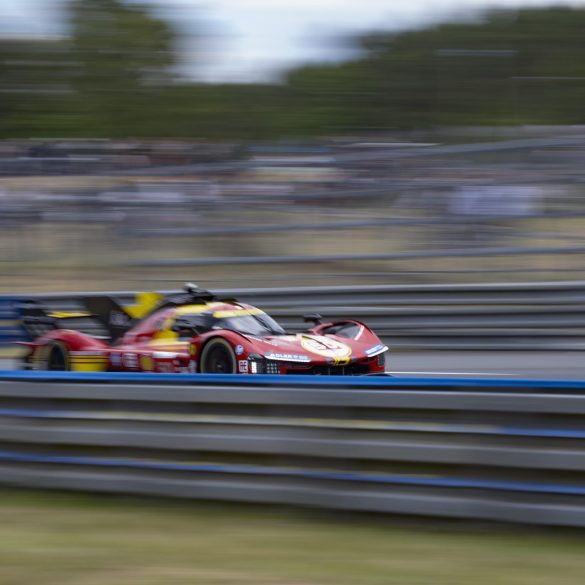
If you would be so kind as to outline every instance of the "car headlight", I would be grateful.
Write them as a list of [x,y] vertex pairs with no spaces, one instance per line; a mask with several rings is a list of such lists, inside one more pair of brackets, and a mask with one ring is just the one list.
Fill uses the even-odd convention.
[[271,360],[265,360],[265,373],[267,374],[271,374],[275,375],[280,374],[280,362]]
[[252,374],[271,374],[275,375],[280,374],[280,370],[281,366],[280,362],[273,360],[266,359],[259,356],[253,356],[249,361],[249,372]]

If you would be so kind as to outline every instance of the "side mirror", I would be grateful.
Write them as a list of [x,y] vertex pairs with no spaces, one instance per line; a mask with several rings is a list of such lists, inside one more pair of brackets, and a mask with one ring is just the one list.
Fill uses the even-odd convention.
[[304,315],[303,316],[303,321],[307,323],[313,323],[314,325],[318,325],[322,323],[322,319],[323,319],[321,315],[317,313],[308,313]]

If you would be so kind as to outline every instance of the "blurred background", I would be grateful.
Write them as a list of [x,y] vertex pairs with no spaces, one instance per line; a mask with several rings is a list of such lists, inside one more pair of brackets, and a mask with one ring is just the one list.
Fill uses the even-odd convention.
[[583,278],[584,233],[585,89],[585,3],[550,7],[541,2],[509,3],[446,2],[430,12],[425,2],[394,3],[281,2],[277,6],[263,0],[207,2],[137,2],[118,0],[7,0],[0,29],[0,292],[163,288],[190,279],[210,287],[579,280]]
[[[0,289],[6,308],[28,292],[53,301],[76,291],[169,290],[189,280],[211,289],[272,287],[276,291],[248,293],[292,330],[306,308],[329,316],[363,317],[392,349],[387,367],[396,376],[431,377],[417,394],[400,378],[375,380],[401,392],[365,392],[330,388],[317,397],[259,391],[262,398],[222,394],[214,407],[206,386],[179,402],[177,389],[155,403],[149,387],[144,405],[136,405],[141,388],[110,385],[107,399],[98,385],[72,384],[51,396],[44,382],[13,382],[13,372],[3,373],[0,430],[0,484],[18,486],[0,497],[0,584],[67,584],[434,585],[583,583],[583,533],[505,528],[486,519],[556,526],[585,526],[582,383],[557,380],[583,378],[582,353],[585,343],[585,0],[555,4],[532,0],[0,0]],[[321,509],[314,513],[262,503],[254,506],[22,491],[21,485],[199,498],[284,502]],[[22,334],[15,316],[0,307],[0,367],[14,368],[12,341]],[[455,520],[398,520],[379,511],[481,519],[462,526]],[[556,378],[542,387],[517,378]],[[374,406],[381,395],[389,399],[384,409]],[[289,289],[316,286],[311,295]],[[351,516],[350,509],[374,512]]]

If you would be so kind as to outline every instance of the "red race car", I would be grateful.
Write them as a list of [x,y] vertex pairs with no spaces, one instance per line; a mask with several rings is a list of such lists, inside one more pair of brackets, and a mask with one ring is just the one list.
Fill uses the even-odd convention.
[[[210,292],[188,284],[184,292],[166,297],[153,293],[142,297],[142,302],[135,306],[123,307],[107,296],[88,297],[83,300],[87,311],[74,313],[50,313],[34,302],[24,306],[22,313],[23,325],[35,341],[21,343],[29,348],[23,364],[27,369],[62,371],[110,371],[182,373],[352,375],[383,374],[385,370],[385,353],[389,350],[365,324],[352,320],[322,323],[318,314],[305,315],[305,321],[312,322],[312,327],[302,333],[290,334],[262,310],[232,299],[220,299]],[[67,320],[89,319],[99,322],[109,332],[107,337],[91,335],[74,329],[60,328]]]

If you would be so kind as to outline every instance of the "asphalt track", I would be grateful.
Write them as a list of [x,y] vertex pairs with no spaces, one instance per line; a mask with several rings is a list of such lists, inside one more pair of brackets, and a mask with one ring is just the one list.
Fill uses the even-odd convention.
[[553,379],[565,379],[576,380],[585,379],[585,353],[577,351],[522,352],[510,351],[503,352],[495,351],[488,352],[456,351],[434,351],[426,352],[390,353],[387,359],[387,370],[397,376],[418,377],[463,377],[509,379],[518,378]]
[[[567,352],[563,351],[553,352],[497,352],[435,351],[433,352],[390,352],[387,359],[387,371],[397,376],[412,377],[462,377],[505,379],[524,378],[547,379],[565,379],[578,380],[585,379],[585,355],[580,351]],[[0,358],[0,369],[15,369],[17,365],[14,360]]]

